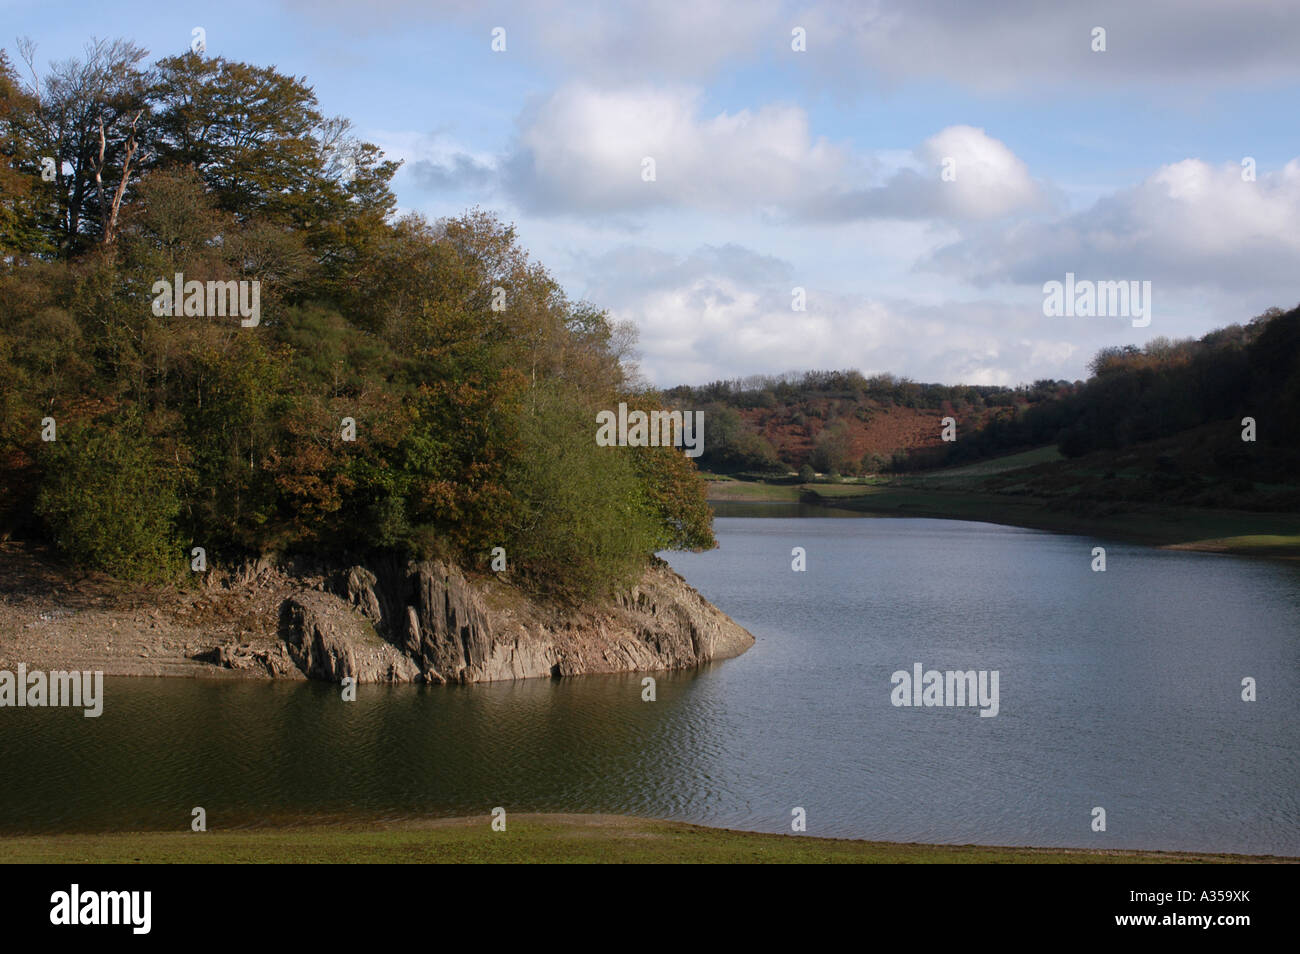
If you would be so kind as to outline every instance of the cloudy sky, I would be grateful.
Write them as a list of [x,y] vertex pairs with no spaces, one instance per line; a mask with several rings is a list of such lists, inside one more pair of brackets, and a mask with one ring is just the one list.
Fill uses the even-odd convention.
[[[326,113],[351,117],[359,133],[406,162],[394,183],[402,208],[439,218],[478,205],[497,210],[568,290],[638,324],[644,375],[659,386],[809,368],[855,368],[947,383],[1014,384],[1039,378],[1081,378],[1094,351],[1105,345],[1195,335],[1300,299],[1300,4],[1289,0],[1095,0],[1091,3],[951,0],[580,2],[261,0],[39,4],[0,0],[5,46],[30,35],[42,61],[76,54],[89,36],[129,36],[157,57],[187,50],[193,26],[205,28],[209,53],[276,67],[310,79]],[[1152,322],[1043,316],[1044,282],[1078,279],[1151,281]],[[806,310],[793,310],[795,288],[805,289]],[[492,50],[494,29],[504,30],[505,51]],[[1105,30],[1105,52],[1094,51],[1097,27]],[[646,156],[654,159],[654,181],[643,177]]]

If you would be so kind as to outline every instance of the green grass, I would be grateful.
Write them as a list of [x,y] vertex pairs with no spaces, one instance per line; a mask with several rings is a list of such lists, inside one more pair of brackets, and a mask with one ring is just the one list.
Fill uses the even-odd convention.
[[1072,509],[1052,505],[1045,498],[1005,493],[980,493],[908,484],[850,485],[824,484],[789,486],[729,483],[727,494],[710,495],[710,500],[824,502],[838,509],[892,516],[926,517],[978,521],[1068,533],[1101,536],[1158,546],[1273,557],[1300,558],[1300,515],[1134,504]]
[[857,482],[859,483],[820,483],[800,485],[800,490],[824,498],[836,498],[860,496],[870,491],[875,484]]
[[749,481],[729,480],[709,483],[707,490],[709,500],[745,501],[765,501],[798,502],[800,498],[801,485],[785,484],[781,485]]
[[724,482],[710,483],[707,489],[708,500],[714,501],[769,502],[798,502],[812,497],[849,497],[861,495],[881,482],[882,478],[853,478],[840,483],[822,482],[795,484],[776,484],[758,481],[732,479]]
[[323,825],[237,831],[70,834],[0,838],[0,861],[11,863],[580,863],[1194,863],[1297,861],[1272,857],[1183,853],[923,845],[824,839],[805,836],[752,833],[625,816],[509,815],[506,832],[492,832],[488,817],[383,824],[375,826]]
[[976,462],[971,464],[937,470],[914,475],[910,479],[938,485],[969,482],[971,478],[981,479],[992,475],[1021,469],[1064,459],[1055,445],[1050,445],[1032,450]]
[[1247,554],[1253,553],[1263,555],[1287,554],[1300,557],[1300,533],[1288,535],[1266,534],[1212,538],[1196,541],[1195,548],[1205,550],[1217,550]]

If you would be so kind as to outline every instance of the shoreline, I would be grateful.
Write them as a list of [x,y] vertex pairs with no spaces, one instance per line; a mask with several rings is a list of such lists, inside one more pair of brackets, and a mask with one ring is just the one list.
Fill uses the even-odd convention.
[[[147,676],[216,679],[338,679],[338,672],[317,672],[295,657],[278,623],[285,598],[329,588],[320,581],[291,580],[262,568],[234,574],[222,584],[186,588],[129,586],[101,575],[72,572],[49,550],[11,542],[0,544],[0,670],[24,662],[30,670],[93,670],[109,676]],[[1121,541],[1164,549],[1291,561],[1300,560],[1300,515],[1115,504],[1116,513],[1084,513],[1053,509],[1041,498],[899,484],[776,484],[728,479],[709,481],[709,504],[800,504],[876,516],[964,520]],[[501,671],[477,676],[486,680],[554,677],[560,653],[533,648],[527,628],[546,638],[562,628],[558,620],[538,620],[523,628],[528,608],[509,588],[488,584],[482,595],[495,598],[475,614],[497,617],[509,633],[504,648],[480,647],[481,663]],[[408,681],[393,674],[400,668],[412,669],[399,645],[378,636],[359,610],[374,597],[332,599],[332,620],[355,625],[343,648],[354,656],[364,682]],[[592,672],[649,672],[688,667],[692,659],[649,655],[625,639],[616,653],[584,638],[567,645],[560,676]],[[681,595],[695,610],[752,640],[749,635],[679,579]],[[714,659],[725,658],[749,647],[738,645],[707,654]],[[462,681],[455,673],[436,681]],[[626,604],[621,610],[637,613],[640,607]],[[331,596],[310,593],[313,601]]]
[[796,503],[884,516],[964,520],[1076,535],[1104,537],[1166,549],[1292,560],[1300,559],[1300,515],[1169,507],[1149,504],[1116,504],[1113,513],[1082,513],[1050,508],[1043,498],[920,487],[903,484],[817,484],[783,485],[734,480],[709,483],[709,503]]
[[592,673],[653,672],[686,669],[741,654],[752,646],[754,637],[700,595],[664,562],[652,557],[630,589],[600,601],[565,607],[538,597],[505,578],[465,575],[456,565],[435,561],[348,566],[268,559],[210,573],[189,585],[134,585],[101,574],[77,572],[47,546],[0,541],[0,670],[99,671],[105,675],[340,681],[351,676],[358,683],[467,683],[562,677]]
[[0,835],[0,863],[417,863],[440,862],[463,863],[751,863],[829,862],[842,863],[1300,864],[1300,857],[1152,850],[1056,848],[906,843],[753,832],[624,815],[544,813],[508,814],[505,832],[492,831],[490,815],[381,822],[374,824],[310,822],[197,833],[186,830],[84,834]]

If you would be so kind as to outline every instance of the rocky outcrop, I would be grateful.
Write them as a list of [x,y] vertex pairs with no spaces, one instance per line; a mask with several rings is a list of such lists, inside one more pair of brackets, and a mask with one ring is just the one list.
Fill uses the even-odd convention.
[[339,680],[351,676],[359,682],[465,683],[598,673],[684,669],[742,653],[754,643],[750,634],[710,604],[662,561],[654,560],[635,587],[604,603],[573,607],[537,599],[502,574],[468,577],[453,563],[434,561],[416,563],[375,557],[355,566],[324,565],[305,556],[286,560],[264,557],[225,571],[211,569],[197,586],[140,588],[97,575],[76,575],[52,554],[24,544],[0,541],[0,670],[24,663],[31,669],[93,669],[107,674]]
[[419,672],[412,661],[395,647],[379,638],[371,624],[336,597],[319,592],[305,591],[285,600],[281,607],[281,634],[289,654],[302,672],[311,678],[340,682],[347,676],[360,683],[413,681]]
[[[338,595],[414,665],[410,678],[431,683],[464,683],[565,675],[688,668],[741,653],[753,644],[753,636],[704,599],[663,562],[656,560],[635,588],[602,608],[561,609],[528,599],[517,588],[496,579],[470,582],[455,565],[437,561],[383,568],[377,573],[361,566],[351,567],[341,578]],[[324,641],[311,659],[348,659],[343,644],[357,640],[359,631],[342,626],[334,631],[335,642]],[[303,670],[316,678],[337,678],[338,665],[314,662]],[[394,666],[385,672],[391,681],[404,681],[409,670]]]

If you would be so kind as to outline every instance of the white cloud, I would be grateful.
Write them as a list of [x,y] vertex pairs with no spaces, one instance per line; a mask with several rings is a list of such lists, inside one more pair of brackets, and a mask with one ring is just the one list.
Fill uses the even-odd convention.
[[568,71],[590,78],[618,81],[643,80],[647,78],[696,79],[712,73],[725,64],[751,60],[788,40],[788,29],[781,33],[780,15],[782,4],[776,0],[643,0],[633,3],[610,3],[605,0],[531,3],[519,10],[529,21],[530,36],[547,57],[562,64]]
[[[843,85],[859,86],[873,78],[888,83],[939,78],[969,89],[1034,91],[1071,85],[1108,86],[1143,83],[1156,90],[1169,78],[1184,84],[1242,84],[1294,80],[1300,73],[1300,6],[1281,0],[1091,0],[1086,4],[1015,0],[977,3],[961,0],[653,0],[616,4],[601,0],[501,0],[486,7],[480,0],[370,0],[360,18],[350,0],[281,0],[298,15],[332,19],[353,34],[398,28],[410,31],[448,24],[480,33],[484,50],[495,25],[507,29],[509,55],[555,71],[560,77],[602,81],[698,81],[739,66],[784,62]],[[790,48],[790,29],[798,24],[807,30],[807,53],[793,54]],[[1098,26],[1107,29],[1107,52],[1093,53],[1091,31]]]
[[1293,299],[1300,265],[1300,158],[1271,173],[1259,169],[1257,182],[1243,181],[1241,164],[1231,162],[1215,166],[1196,158],[1163,166],[1138,185],[1105,198],[1085,210],[1058,219],[1021,223],[1005,229],[979,232],[934,253],[930,265],[948,274],[959,273],[978,283],[1010,281],[1032,285],[1059,278],[1066,270],[1087,278],[1150,280],[1159,288],[1186,290],[1204,287],[1245,290]]
[[480,0],[369,0],[361,17],[352,0],[282,0],[300,15],[331,19],[358,33],[397,29],[426,31],[430,25],[451,25],[479,33],[484,51],[489,49],[491,30],[499,26],[506,31],[506,53],[513,58],[554,70],[562,75],[606,82],[661,80],[679,81],[704,79],[727,65],[754,60],[774,50],[789,50],[789,32],[781,0],[643,0],[632,3],[611,3],[606,0],[507,0],[486,5]]
[[792,265],[732,244],[721,248],[703,247],[682,256],[642,247],[623,247],[587,263],[599,278],[588,296],[609,307],[613,319],[634,321],[641,330],[641,369],[654,384],[665,387],[753,373],[778,373],[795,369],[855,367],[867,373],[882,371],[908,374],[919,380],[1007,385],[1044,377],[1078,378],[1089,356],[1104,344],[1114,344],[1119,327],[1053,323],[1041,316],[1041,299],[1031,294],[1009,303],[946,301],[934,307],[847,293],[836,289],[808,287],[806,312],[791,310]]
[[[1296,79],[1300,71],[1294,52],[1300,42],[1300,7],[1271,0],[1144,0],[1092,0],[1086,4],[1009,0],[995,4],[953,0],[829,0],[804,7],[810,50],[823,51],[813,65],[835,82],[860,85],[867,75],[888,82],[940,78],[970,89],[1034,91],[1074,86],[1092,88],[1145,84],[1156,90],[1163,80],[1176,79],[1180,86],[1262,83]],[[1092,51],[1092,31],[1099,26],[1106,31],[1106,52]]]
[[1048,208],[1054,200],[1054,189],[1031,178],[1027,166],[1004,143],[971,126],[957,125],[945,128],[921,144],[914,152],[915,168],[902,168],[881,185],[867,189],[830,190],[797,215],[801,218],[836,221],[881,218],[974,221],[994,219]]
[[[1024,162],[1003,143],[981,129],[962,125],[946,127],[913,150],[910,168],[901,168],[880,185],[865,186],[890,156],[858,153],[813,135],[805,111],[783,103],[710,116],[702,114],[699,91],[661,88],[601,89],[578,84],[560,90],[524,113],[513,154],[502,162],[508,192],[523,210],[545,214],[602,215],[682,208],[814,222],[883,219],[987,220],[1049,208],[1055,200],[1054,189],[1032,178]],[[642,174],[647,157],[654,161],[654,181],[646,181]]]
[[[602,89],[573,84],[558,91],[525,113],[514,152],[506,163],[508,189],[521,207],[533,211],[585,214],[684,206],[719,211],[752,211],[806,201],[827,181],[842,177],[853,161],[844,150],[812,136],[806,114],[796,107],[779,104],[708,117],[701,115],[699,91],[683,89],[637,88]],[[654,159],[654,182],[643,178],[646,157]]]

